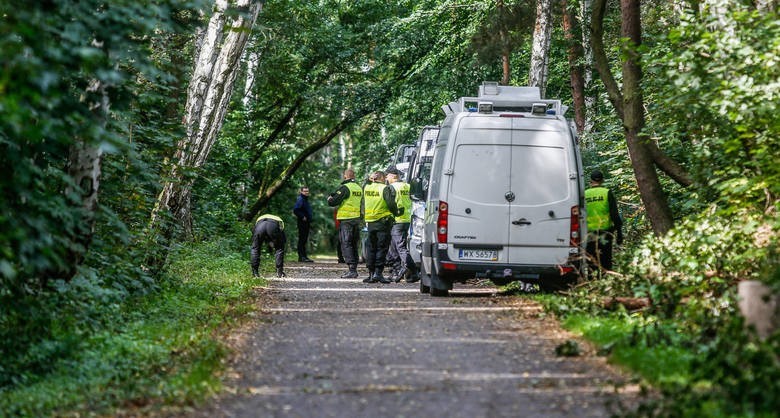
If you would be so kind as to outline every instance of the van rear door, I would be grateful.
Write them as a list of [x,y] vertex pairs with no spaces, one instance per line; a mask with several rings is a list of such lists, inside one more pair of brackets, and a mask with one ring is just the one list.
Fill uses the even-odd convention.
[[450,172],[444,171],[444,176],[451,176],[448,200],[449,223],[448,240],[452,244],[450,258],[459,261],[479,261],[507,263],[507,254],[504,248],[509,239],[509,205],[504,194],[510,190],[510,178],[507,174],[511,165],[512,151],[512,119],[477,115],[461,118],[458,129]]
[[576,172],[576,166],[572,166],[571,140],[568,136],[568,130],[563,130],[560,121],[528,118],[512,118],[513,124],[512,136],[510,182],[509,233],[507,252],[508,262],[512,264],[545,265],[564,265],[569,255],[569,243],[571,207],[578,204],[576,192],[578,178],[570,175]]

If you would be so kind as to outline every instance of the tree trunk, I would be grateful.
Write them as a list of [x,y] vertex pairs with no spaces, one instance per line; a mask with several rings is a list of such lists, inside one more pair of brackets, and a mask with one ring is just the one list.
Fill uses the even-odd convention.
[[568,45],[568,59],[570,71],[570,83],[572,94],[574,111],[575,115],[574,119],[578,134],[582,135],[585,129],[586,114],[585,101],[585,81],[583,73],[583,49],[580,39],[577,35],[580,29],[576,16],[570,11],[567,0],[561,0],[561,4],[563,13],[563,22],[564,36]]
[[503,75],[501,85],[509,85],[511,77],[510,54],[506,51],[502,53],[502,71]]
[[[511,66],[510,59],[511,51],[508,46],[509,44],[508,35],[504,24],[501,24],[501,28],[499,31],[499,42],[501,46],[502,70],[502,79],[500,83],[502,85],[509,85],[511,78]],[[498,0],[496,5],[499,19],[502,19],[505,13],[505,6],[503,0]]]
[[646,212],[654,231],[658,235],[663,235],[673,227],[673,219],[671,210],[655,169],[653,158],[648,145],[649,141],[641,136],[641,131],[644,126],[644,107],[641,83],[642,74],[639,51],[642,41],[640,0],[621,0],[621,34],[626,41],[623,66],[623,80],[624,126],[629,152],[639,187],[640,195],[646,208]]
[[[81,208],[82,218],[76,224],[76,228],[72,233],[72,242],[77,245],[70,245],[67,256],[67,264],[69,271],[65,272],[65,279],[70,280],[75,274],[78,267],[82,262],[93,239],[96,214],[98,207],[98,199],[103,151],[98,141],[86,141],[80,138],[70,146],[68,164],[68,174],[78,187],[66,189],[66,195],[73,195],[78,197],[78,204]],[[87,96],[95,95],[95,99],[90,105],[94,117],[102,129],[105,127],[109,111],[109,102],[105,83],[93,79],[87,89]]]
[[233,90],[241,59],[252,27],[262,6],[260,0],[237,0],[229,5],[227,0],[218,0],[208,26],[200,40],[193,73],[189,86],[184,118],[186,137],[179,141],[171,170],[159,196],[151,217],[150,234],[162,233],[163,244],[172,238],[172,228],[162,226],[162,212],[170,214],[176,224],[182,227],[185,234],[191,237],[191,217],[190,206],[192,187],[197,175],[197,171],[205,163],[222,124]]
[[[596,109],[596,98],[591,89],[593,78],[594,59],[591,44],[591,35],[589,30],[581,30],[584,65],[583,63],[583,71],[585,98],[585,121],[584,132],[591,132],[593,127],[593,120],[595,116]],[[590,28],[591,16],[591,0],[580,0],[579,18],[582,28]]]
[[547,70],[549,49],[552,26],[552,0],[537,0],[536,21],[534,29],[530,70],[529,77],[529,86],[539,87],[541,95],[544,99],[545,95]]
[[656,235],[663,235],[674,226],[671,210],[657,174],[650,142],[640,136],[644,123],[643,97],[640,83],[642,75],[638,50],[641,44],[640,0],[621,0],[621,35],[626,41],[622,71],[623,77],[623,87],[621,91],[610,70],[603,43],[603,19],[607,0],[595,0],[594,5],[594,12],[591,24],[593,48],[597,68],[606,87],[611,102],[622,121],[628,150],[642,201],[648,218]]

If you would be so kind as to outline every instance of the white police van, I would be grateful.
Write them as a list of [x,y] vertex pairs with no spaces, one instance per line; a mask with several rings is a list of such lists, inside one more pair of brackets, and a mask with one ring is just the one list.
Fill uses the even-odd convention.
[[559,100],[542,100],[538,88],[500,86],[496,83],[486,82],[480,87],[478,97],[466,97],[442,107],[447,116],[441,126],[434,154],[426,206],[422,244],[422,268],[421,292],[445,297],[455,282],[477,277],[490,279],[499,285],[515,280],[538,284],[544,288],[553,288],[574,280],[582,274],[586,264],[581,240],[586,234],[584,202],[584,175],[576,137],[570,124],[563,116],[566,109]]

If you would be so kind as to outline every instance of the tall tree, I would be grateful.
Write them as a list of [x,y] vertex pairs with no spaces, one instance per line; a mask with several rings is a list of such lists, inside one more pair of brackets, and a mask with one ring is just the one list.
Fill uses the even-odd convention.
[[621,35],[625,40],[623,52],[622,75],[623,84],[621,89],[611,72],[603,41],[603,23],[607,0],[595,0],[593,4],[593,17],[591,23],[592,43],[596,67],[606,88],[610,100],[623,124],[625,138],[640,194],[649,220],[656,235],[662,235],[672,228],[674,222],[668,200],[656,171],[656,166],[667,172],[673,168],[679,182],[690,184],[690,180],[684,170],[661,151],[655,143],[641,133],[644,123],[644,109],[642,89],[640,84],[642,76],[639,51],[642,41],[642,34],[639,0],[621,0]]
[[[179,141],[167,181],[163,187],[152,215],[150,233],[152,237],[159,233],[164,242],[172,238],[173,230],[170,226],[163,226],[162,212],[170,214],[186,235],[191,235],[192,225],[190,202],[195,171],[204,165],[222,125],[233,90],[241,59],[252,27],[263,4],[258,0],[217,0],[207,28],[201,38],[189,87],[184,118],[187,136]],[[150,261],[153,267],[159,267],[159,259]]]
[[482,61],[488,63],[494,63],[496,57],[500,57],[501,61],[502,75],[500,84],[509,86],[512,76],[511,55],[529,35],[528,27],[532,24],[533,15],[528,1],[522,1],[510,4],[506,4],[504,0],[497,0],[495,8],[490,12],[477,32],[472,38],[471,43]]
[[[70,147],[69,152],[67,173],[72,179],[74,187],[68,187],[66,194],[70,196],[76,196],[79,203],[81,217],[74,227],[72,240],[76,245],[70,246],[68,257],[68,264],[70,268],[68,278],[74,274],[77,268],[82,262],[93,238],[96,215],[98,208],[98,200],[103,152],[103,148],[99,142],[79,137]],[[92,129],[105,130],[108,117],[110,104],[107,90],[107,82],[99,79],[93,79],[84,93],[85,100],[91,101],[88,106],[97,125]],[[103,43],[96,41],[92,43],[99,47]]]
[[571,9],[574,6],[567,0],[561,0],[561,4],[563,13],[563,22],[564,36],[568,45],[568,59],[570,71],[570,83],[574,108],[575,116],[574,120],[579,134],[583,133],[585,129],[586,115],[585,90],[584,61],[584,56],[582,44],[582,37],[579,36],[580,26],[577,16]]
[[536,20],[533,35],[531,62],[529,74],[529,85],[539,87],[542,97],[545,97],[545,93],[548,70],[550,40],[552,31],[552,14],[553,0],[537,0],[536,7]]

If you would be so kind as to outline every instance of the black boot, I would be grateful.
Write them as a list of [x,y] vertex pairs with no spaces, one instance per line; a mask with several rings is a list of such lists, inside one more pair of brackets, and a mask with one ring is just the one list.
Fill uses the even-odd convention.
[[392,279],[395,283],[399,282],[408,275],[408,271],[405,267],[401,267],[401,269],[396,273],[394,275]]
[[286,277],[286,275],[283,270],[283,268],[277,268],[277,277],[279,278]]
[[375,282],[379,282],[385,284],[391,283],[391,279],[390,281],[389,279],[384,277],[382,273],[383,269],[384,268],[377,268],[372,279]]
[[363,283],[373,283],[378,281],[379,280],[374,280],[375,276],[375,272],[372,268],[370,271],[369,269],[369,274],[367,278],[363,279]]
[[255,277],[259,277],[258,268],[254,267],[252,269],[252,276]]
[[351,264],[347,267],[349,267],[349,271],[341,275],[341,278],[357,278],[358,276],[357,269],[357,265],[355,264]]

